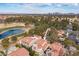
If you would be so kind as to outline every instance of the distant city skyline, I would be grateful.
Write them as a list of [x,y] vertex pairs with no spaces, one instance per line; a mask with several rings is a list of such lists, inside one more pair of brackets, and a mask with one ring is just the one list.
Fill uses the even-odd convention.
[[27,14],[25,13],[32,14],[45,13],[53,13],[57,12],[62,13],[79,13],[79,3],[0,3],[0,12],[1,14],[10,13],[15,13],[13,14],[18,13],[24,13]]

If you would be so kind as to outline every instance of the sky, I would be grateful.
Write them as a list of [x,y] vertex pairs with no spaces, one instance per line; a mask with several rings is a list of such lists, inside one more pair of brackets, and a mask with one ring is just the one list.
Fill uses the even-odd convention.
[[62,13],[79,13],[79,3],[0,3],[0,13],[32,13],[30,14],[34,13],[36,14],[39,13],[53,13],[57,12]]

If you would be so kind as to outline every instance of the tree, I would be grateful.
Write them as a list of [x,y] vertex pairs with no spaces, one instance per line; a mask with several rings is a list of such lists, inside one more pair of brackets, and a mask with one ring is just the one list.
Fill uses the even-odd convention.
[[76,23],[72,23],[72,26],[74,31],[78,31],[79,29],[79,25]]
[[11,39],[11,40],[13,43],[17,41],[17,37],[16,36],[12,36]]
[[30,57],[31,56],[38,56],[39,55],[36,51],[32,50],[32,47],[29,47],[28,49]]
[[4,51],[0,51],[0,56],[6,56]]
[[64,45],[67,46],[72,45],[70,46],[75,46],[75,42],[67,38],[64,40]]
[[79,56],[79,51],[78,51],[74,53],[73,56]]
[[48,25],[46,24],[41,24],[37,26],[35,26],[35,28],[30,30],[29,33],[31,35],[33,35],[34,34],[43,36],[45,31],[48,27]]
[[21,45],[19,44],[14,45],[18,48],[21,48]]
[[75,45],[75,46],[77,49],[78,51],[79,49],[79,45]]
[[54,43],[52,42],[57,41],[60,40],[58,38],[58,34],[56,29],[54,28],[52,28],[51,31],[48,32],[47,39],[50,43]]
[[29,51],[29,55],[32,56],[38,56],[39,55],[36,51],[32,50],[32,47],[27,47],[24,45],[22,45],[20,46],[28,50]]
[[23,36],[26,37],[28,35],[26,31],[24,34],[23,32]]
[[5,50],[5,55],[7,55],[8,49],[10,45],[9,38],[6,38],[2,40],[2,45]]
[[62,29],[66,29],[66,28],[69,23],[69,21],[67,20],[62,20],[60,23],[62,27]]
[[29,36],[32,35],[30,36],[34,35],[35,31],[36,30],[32,29],[30,30],[29,30],[28,34]]
[[25,27],[26,27],[30,24],[29,23],[27,20],[25,23]]

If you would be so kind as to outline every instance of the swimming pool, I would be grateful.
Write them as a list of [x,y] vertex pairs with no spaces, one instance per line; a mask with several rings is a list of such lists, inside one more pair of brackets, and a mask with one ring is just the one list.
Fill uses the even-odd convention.
[[12,35],[16,35],[20,34],[24,32],[24,30],[20,28],[12,28],[14,29],[10,29],[0,34],[0,39],[3,39],[7,37]]

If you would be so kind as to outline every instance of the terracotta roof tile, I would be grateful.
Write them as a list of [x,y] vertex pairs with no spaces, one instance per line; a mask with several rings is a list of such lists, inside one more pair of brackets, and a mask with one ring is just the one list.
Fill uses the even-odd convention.
[[24,48],[21,48],[17,49],[17,50],[10,53],[9,56],[29,56],[29,52]]
[[[59,56],[57,55],[62,55],[63,53],[63,47],[60,43],[56,42],[52,44],[51,43],[50,47],[52,50],[52,55]],[[62,49],[62,53],[61,51]]]
[[36,43],[39,50],[41,48],[44,50],[48,45],[47,41],[42,39],[39,40],[38,39]]
[[40,38],[42,37],[38,36],[31,37],[33,36],[29,37],[25,37],[20,40],[22,42],[26,42],[24,43],[30,44],[32,41],[42,39]]

